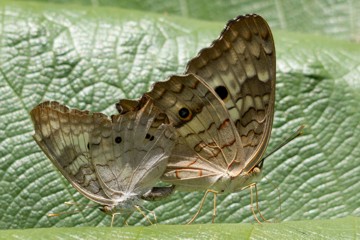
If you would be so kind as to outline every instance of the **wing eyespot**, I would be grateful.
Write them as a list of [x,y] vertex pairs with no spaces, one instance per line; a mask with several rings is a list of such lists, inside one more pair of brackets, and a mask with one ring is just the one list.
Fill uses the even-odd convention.
[[191,110],[185,107],[183,107],[179,110],[178,114],[181,120],[182,120],[186,122],[191,120],[192,118],[192,114]]
[[215,89],[216,94],[217,92],[218,97],[219,97],[224,101],[228,98],[229,94],[229,93],[226,87],[224,86],[217,86]]
[[122,138],[119,136],[118,135],[115,139],[115,143],[120,144],[122,142]]
[[149,134],[148,132],[145,137],[145,139],[150,139],[148,140],[153,141],[154,140],[154,136]]

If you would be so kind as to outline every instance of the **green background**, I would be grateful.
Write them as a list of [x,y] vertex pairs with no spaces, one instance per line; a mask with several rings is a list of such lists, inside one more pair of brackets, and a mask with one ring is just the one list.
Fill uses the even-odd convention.
[[[334,219],[349,216],[360,216],[360,44],[360,1],[354,1],[194,1],[69,1],[15,1],[1,1],[0,6],[0,229],[25,228],[87,226],[110,226],[110,217],[102,213],[96,207],[64,206],[65,200],[87,205],[89,201],[76,192],[53,166],[32,139],[33,128],[29,115],[31,109],[44,100],[55,100],[75,108],[114,114],[115,110],[114,104],[121,98],[135,98],[148,89],[152,83],[166,79],[169,75],[182,73],[187,62],[217,37],[228,20],[240,14],[257,13],[267,19],[273,31],[277,53],[277,86],[275,119],[269,151],[303,123],[306,127],[303,135],[287,145],[266,161],[264,167],[264,179],[259,185],[260,208],[265,216],[274,222],[281,221],[284,228],[294,229],[285,223],[293,220]],[[195,213],[203,193],[178,193],[165,200],[144,205],[147,209],[155,211],[160,226],[149,228],[159,235],[164,230],[162,224],[182,224],[189,220]],[[217,223],[255,223],[249,208],[249,191],[219,196]],[[210,195],[196,223],[210,223],[212,214],[212,198]],[[350,226],[351,236],[359,236],[358,218],[349,218],[348,222],[340,221],[338,225]],[[205,233],[217,228],[232,233],[233,224],[200,225]],[[146,220],[138,213],[133,213],[128,220],[129,225],[147,225]],[[48,219],[46,214],[52,212],[73,211],[79,208],[81,212]],[[239,229],[255,228],[266,232],[267,227],[239,224]],[[184,232],[187,226],[172,226],[174,234]],[[116,225],[121,226],[125,218],[116,217]],[[305,221],[308,227],[314,226],[319,221]],[[279,200],[279,192],[281,197],[281,215]],[[278,224],[265,225],[276,228]],[[248,232],[248,237],[257,237]]]

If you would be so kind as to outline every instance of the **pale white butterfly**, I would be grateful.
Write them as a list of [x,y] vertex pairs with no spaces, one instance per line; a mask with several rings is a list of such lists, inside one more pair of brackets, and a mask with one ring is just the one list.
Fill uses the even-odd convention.
[[56,102],[45,102],[40,104],[30,112],[35,130],[34,139],[48,157],[63,175],[82,195],[103,206],[102,210],[113,215],[112,224],[115,215],[124,211],[138,209],[139,211],[143,200],[152,200],[165,197],[171,193],[172,188],[159,188],[153,187],[165,170],[168,159],[177,138],[172,127],[163,123],[166,116],[158,111],[151,102],[145,100],[143,107],[133,111],[109,117],[100,113],[94,113],[69,108]]

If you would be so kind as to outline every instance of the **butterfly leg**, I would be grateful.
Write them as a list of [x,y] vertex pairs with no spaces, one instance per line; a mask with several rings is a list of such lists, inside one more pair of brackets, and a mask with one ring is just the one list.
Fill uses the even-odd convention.
[[148,212],[153,215],[154,219],[156,225],[157,222],[157,218],[155,212],[151,210],[149,210],[142,206],[138,206],[138,207],[142,208],[140,207],[144,208],[142,209]]
[[156,215],[154,211],[150,211],[150,212],[153,216],[154,217],[155,225],[157,223],[157,219]]
[[154,211],[150,211],[150,212],[154,217],[155,224],[157,224],[157,220],[156,215]]
[[202,208],[206,198],[209,193],[213,193],[214,195],[214,204],[213,221],[214,221],[216,214],[216,196],[218,192],[210,189],[208,189],[205,193],[200,204],[200,206],[198,210],[191,220],[186,224],[191,224],[196,218],[199,214]]
[[151,222],[151,221],[141,209],[140,206],[136,205],[134,206],[137,210],[137,211],[141,213],[148,222],[152,225],[154,224]]
[[265,218],[262,214],[259,207],[258,194],[257,186],[255,183],[254,185],[256,197],[256,208],[261,218],[266,222],[271,222]]
[[[116,213],[112,213],[111,223],[110,227],[113,227],[114,222],[115,218],[116,215],[120,215],[122,213],[118,212],[114,212]],[[127,223],[126,224],[127,226]]]
[[261,220],[260,222],[257,216],[256,215],[256,214],[254,210],[253,203],[253,190],[252,190],[255,185],[256,187],[256,184],[251,185],[249,186],[250,190],[250,207],[254,217],[256,221],[260,224],[261,224]]
[[129,218],[125,218],[123,222],[123,225],[129,226],[127,220]]
[[132,213],[131,211],[129,214],[128,213],[124,219],[123,224],[124,225],[129,226],[128,221]]
[[278,187],[279,186],[277,186],[272,182],[264,176],[264,180],[265,179],[276,189],[278,193],[279,205],[279,214],[281,220],[281,212],[282,214],[281,207],[281,192]]
[[216,211],[217,207],[216,209],[217,196],[217,192],[214,191],[213,193],[214,195],[213,205],[214,203],[213,208],[213,210],[212,223],[216,222],[215,221],[216,213],[217,209]]
[[[123,214],[119,212],[115,213],[112,213],[111,226],[112,228],[114,223],[115,219],[115,216],[118,215]],[[131,214],[130,212],[125,218],[123,222],[123,225],[129,226],[128,222],[127,222]]]

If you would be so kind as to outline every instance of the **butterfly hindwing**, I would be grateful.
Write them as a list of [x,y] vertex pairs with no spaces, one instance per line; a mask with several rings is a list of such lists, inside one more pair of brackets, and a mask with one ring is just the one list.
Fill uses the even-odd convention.
[[94,201],[103,204],[107,204],[110,200],[104,192],[99,182],[89,154],[89,142],[90,134],[98,123],[107,119],[105,115],[98,113],[91,114],[87,111],[82,111],[68,108],[54,101],[49,101],[40,104],[32,110],[30,114],[35,128],[34,138],[37,143],[53,163],[74,187],[83,194]]
[[[212,181],[216,181],[223,173],[227,171],[229,164],[238,165],[237,159],[241,158],[242,154],[242,148],[237,147],[242,143],[231,120],[227,110],[220,99],[216,95],[205,83],[198,79],[195,75],[190,74],[183,76],[172,76],[168,81],[156,83],[147,95],[153,100],[155,105],[167,114],[176,129],[179,136],[179,141],[170,157],[168,167],[164,177],[167,181],[176,185],[176,181],[181,181],[181,185],[186,181],[192,181],[189,185],[205,188],[199,179],[205,179],[203,184],[207,185]],[[240,165],[238,173],[242,169]]]

